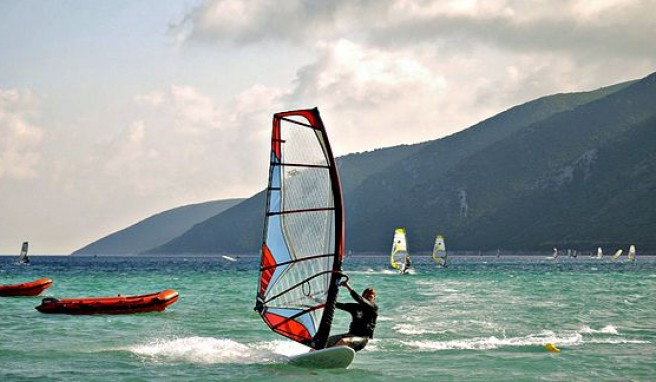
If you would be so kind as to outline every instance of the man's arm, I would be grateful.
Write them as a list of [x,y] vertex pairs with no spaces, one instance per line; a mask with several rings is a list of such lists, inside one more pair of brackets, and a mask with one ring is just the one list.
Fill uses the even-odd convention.
[[342,282],[341,285],[346,287],[349,291],[352,298],[357,302],[362,305],[363,304],[367,306],[373,310],[375,309],[375,307],[372,302],[366,299],[360,295],[355,291],[352,288],[348,283],[349,282]]

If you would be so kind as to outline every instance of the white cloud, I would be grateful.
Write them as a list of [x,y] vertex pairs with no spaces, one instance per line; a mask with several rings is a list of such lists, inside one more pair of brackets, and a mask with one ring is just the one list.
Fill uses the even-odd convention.
[[466,52],[481,46],[486,46],[510,53],[551,53],[556,52],[588,65],[605,65],[601,60],[607,57],[622,55],[628,60],[641,60],[653,63],[656,47],[651,41],[656,33],[656,13],[649,11],[656,6],[654,0],[634,0],[595,2],[576,0],[555,2],[548,0],[526,2],[510,0],[478,2],[472,7],[457,9],[431,2],[411,2],[415,7],[406,7],[412,11],[401,9],[394,21],[365,30],[369,42],[388,47],[429,44],[454,52]]
[[201,93],[195,88],[188,86],[175,86],[171,87],[172,107],[175,112],[176,128],[183,132],[192,133],[200,133],[205,132],[210,129],[220,128],[220,123],[222,119],[222,112],[219,107],[215,105],[215,101],[210,97]]
[[[186,85],[176,85],[163,92],[157,91],[134,97],[136,108],[132,124],[99,143],[99,148],[94,160],[103,171],[104,177],[114,180],[111,187],[116,192],[130,192],[137,196],[180,200],[180,204],[215,199],[221,197],[243,197],[260,189],[265,178],[271,112],[280,108],[283,92],[278,89],[257,85],[247,89],[230,100],[222,102],[194,87]],[[142,102],[150,94],[158,94],[158,103]]]
[[38,98],[29,90],[21,91],[14,89],[4,90],[0,88],[0,179],[5,178],[24,179],[35,178],[38,174],[38,168],[41,158],[38,150],[44,135],[43,130],[31,123],[31,119],[38,110]]
[[142,105],[149,105],[155,107],[161,105],[165,100],[166,94],[161,91],[154,91],[147,94],[141,94],[134,97],[135,103]]
[[283,92],[288,93],[286,109],[314,105],[329,110],[335,121],[344,127],[344,153],[383,146],[433,139],[458,131],[507,108],[553,92],[586,90],[642,76],[656,66],[656,46],[651,40],[655,33],[656,13],[644,11],[653,8],[654,0],[614,0],[594,2],[575,0],[554,2],[547,0],[528,2],[513,0],[481,1],[436,1],[400,0],[355,2],[335,1],[328,4],[300,0],[284,2],[264,1],[214,0],[194,9],[183,22],[189,41],[231,42],[238,44],[259,44],[272,41],[281,44],[303,45],[314,61],[298,68],[293,88]]
[[318,1],[296,0],[281,1],[271,0],[252,1],[234,0],[207,1],[189,13],[185,19],[177,26],[179,40],[190,40],[213,41],[222,40],[240,43],[252,43],[262,41],[286,40],[301,43],[305,41],[313,41],[318,36],[326,36],[332,34],[337,26],[336,22],[337,18],[336,12],[343,8],[342,1]]
[[652,41],[656,31],[656,0],[617,0],[597,1],[575,0],[554,1],[550,0],[524,1],[520,0],[462,1],[385,0],[356,2],[350,1],[319,2],[308,0],[277,1],[213,0],[206,1],[188,14],[178,27],[185,32],[184,39],[191,40],[256,44],[265,41],[310,45],[319,40],[333,41],[341,39],[372,43],[384,49],[406,48],[424,43],[460,51],[480,45],[492,46],[498,49],[523,52],[557,51],[574,56],[581,60],[621,54],[653,62],[656,46]]
[[335,153],[341,154],[403,143],[409,143],[436,137],[440,121],[437,106],[446,95],[447,85],[445,78],[435,71],[430,60],[405,50],[386,51],[343,39],[332,43],[319,43],[317,61],[301,69],[295,82],[296,86],[290,97],[292,104],[310,106],[319,105],[333,138]]

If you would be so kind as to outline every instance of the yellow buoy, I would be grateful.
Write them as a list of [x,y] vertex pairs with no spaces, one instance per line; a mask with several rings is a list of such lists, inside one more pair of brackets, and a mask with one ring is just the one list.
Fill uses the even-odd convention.
[[553,353],[558,353],[561,351],[552,343],[547,343],[545,346],[545,348],[549,351]]

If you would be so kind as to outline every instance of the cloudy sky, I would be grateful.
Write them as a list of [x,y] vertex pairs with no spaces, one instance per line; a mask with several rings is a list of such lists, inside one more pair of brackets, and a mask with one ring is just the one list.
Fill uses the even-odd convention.
[[165,209],[217,199],[251,196],[266,185],[270,120],[274,111],[319,106],[337,155],[439,138],[461,130],[510,107],[548,94],[587,90],[642,77],[656,71],[656,0],[488,0],[482,1],[352,0],[222,0],[70,1],[0,0],[0,253],[16,254],[23,240],[31,241],[31,253],[69,253],[93,241]]

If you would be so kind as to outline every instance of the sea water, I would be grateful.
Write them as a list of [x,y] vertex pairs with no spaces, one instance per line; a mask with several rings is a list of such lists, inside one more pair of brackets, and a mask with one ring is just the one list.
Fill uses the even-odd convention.
[[[0,257],[0,284],[14,284],[49,276],[55,283],[39,297],[0,297],[0,381],[153,381],[266,380],[294,381],[317,380],[364,381],[413,380],[434,381],[559,381],[624,380],[647,381],[656,379],[656,258],[641,257],[634,263],[584,258],[554,260],[543,257],[451,257],[448,269],[437,269],[429,258],[415,259],[412,273],[400,276],[388,266],[387,257],[349,257],[343,266],[356,290],[371,286],[376,289],[380,314],[374,340],[357,355],[349,370],[313,370],[284,365],[283,358],[308,350],[270,331],[253,310],[257,285],[258,257],[241,257],[233,261],[220,257],[35,257],[29,266],[17,265],[15,257]],[[129,315],[70,316],[41,314],[34,309],[46,295],[63,298],[144,294],[172,288],[180,292],[180,300],[163,312]],[[347,330],[350,315],[337,311],[332,334]],[[549,341],[562,350],[553,354],[544,348]],[[341,293],[340,301],[350,300],[348,293]]]

